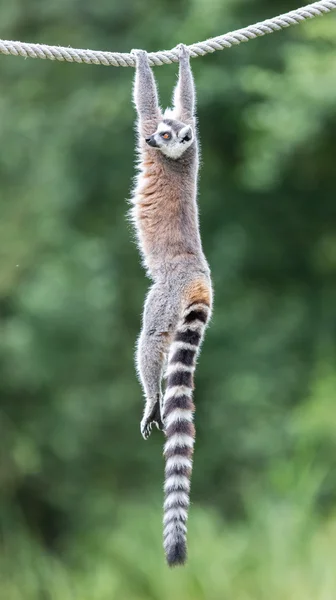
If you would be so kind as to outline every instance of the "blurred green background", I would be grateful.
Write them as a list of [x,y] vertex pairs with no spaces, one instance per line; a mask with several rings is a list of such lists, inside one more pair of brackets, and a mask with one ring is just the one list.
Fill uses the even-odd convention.
[[[0,212],[0,600],[334,600],[336,596],[336,172],[336,19],[334,14],[192,61],[198,93],[198,110],[203,162],[199,197],[202,237],[215,284],[215,310],[197,370],[195,399],[197,436],[189,531],[189,562],[185,569],[168,571],[161,546],[161,513],[163,472],[162,437],[157,431],[146,444],[139,434],[143,400],[132,361],[148,282],[140,265],[133,233],[125,217],[134,173],[134,112],[131,100],[133,69],[100,67],[0,56]],[[0,0],[0,38],[124,52],[143,47],[151,51],[206,39],[298,7],[302,2],[254,0],[43,0]],[[163,106],[168,106],[178,67],[173,65],[155,69]]]

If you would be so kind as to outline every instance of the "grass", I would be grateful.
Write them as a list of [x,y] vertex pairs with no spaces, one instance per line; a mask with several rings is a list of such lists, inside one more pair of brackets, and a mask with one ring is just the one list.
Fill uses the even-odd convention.
[[227,524],[215,513],[193,506],[191,512],[189,532],[189,562],[185,568],[170,570],[165,566],[161,544],[160,511],[154,508],[150,511],[137,506],[125,506],[118,515],[119,526],[111,532],[106,526],[71,543],[62,561],[49,555],[25,535],[18,532],[5,535],[0,561],[0,600],[247,600],[334,600],[336,596],[336,516],[322,521],[315,516],[307,504],[298,504],[293,501],[277,503],[255,502],[247,522],[240,524]]

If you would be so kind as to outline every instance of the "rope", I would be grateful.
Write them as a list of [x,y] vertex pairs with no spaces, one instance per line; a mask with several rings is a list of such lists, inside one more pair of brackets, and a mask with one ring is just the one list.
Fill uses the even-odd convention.
[[[250,40],[297,24],[301,22],[330,12],[336,9],[336,0],[321,0],[304,7],[241,29],[188,46],[191,57],[203,56],[208,53],[228,48]],[[0,53],[8,55],[63,61],[110,66],[135,67],[135,62],[133,55],[129,53],[106,52],[45,45],[12,41],[0,40]],[[152,66],[159,66],[179,61],[179,52],[176,47],[171,50],[148,53],[149,61]]]

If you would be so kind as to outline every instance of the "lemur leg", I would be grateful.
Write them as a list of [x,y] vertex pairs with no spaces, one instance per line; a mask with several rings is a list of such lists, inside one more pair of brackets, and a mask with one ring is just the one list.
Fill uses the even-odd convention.
[[171,303],[166,287],[155,284],[150,291],[146,300],[143,321],[143,327],[139,338],[136,359],[139,378],[143,388],[146,399],[144,412],[140,427],[142,435],[146,440],[149,436],[154,423],[160,429],[164,429],[161,417],[161,408],[162,398],[161,383],[168,349],[171,339],[173,330],[177,320],[177,315]]
[[161,387],[161,382],[163,374],[163,368],[164,358],[166,351],[165,336],[159,332],[143,328],[138,343],[137,362],[138,372],[146,398],[145,407],[140,427],[142,435],[146,440],[149,436],[154,423],[158,429],[163,430],[163,424],[161,418],[161,398],[162,394]]

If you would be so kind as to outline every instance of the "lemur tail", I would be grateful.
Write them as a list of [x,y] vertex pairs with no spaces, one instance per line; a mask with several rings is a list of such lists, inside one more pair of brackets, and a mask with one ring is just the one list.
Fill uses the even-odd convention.
[[203,300],[194,302],[186,308],[178,324],[168,355],[167,382],[163,406],[166,439],[164,454],[166,460],[164,489],[165,493],[164,512],[164,547],[167,561],[169,566],[183,565],[187,557],[187,547],[186,540],[190,485],[195,429],[193,423],[194,404],[192,399],[193,379],[196,363],[196,359],[210,315],[210,302]]

